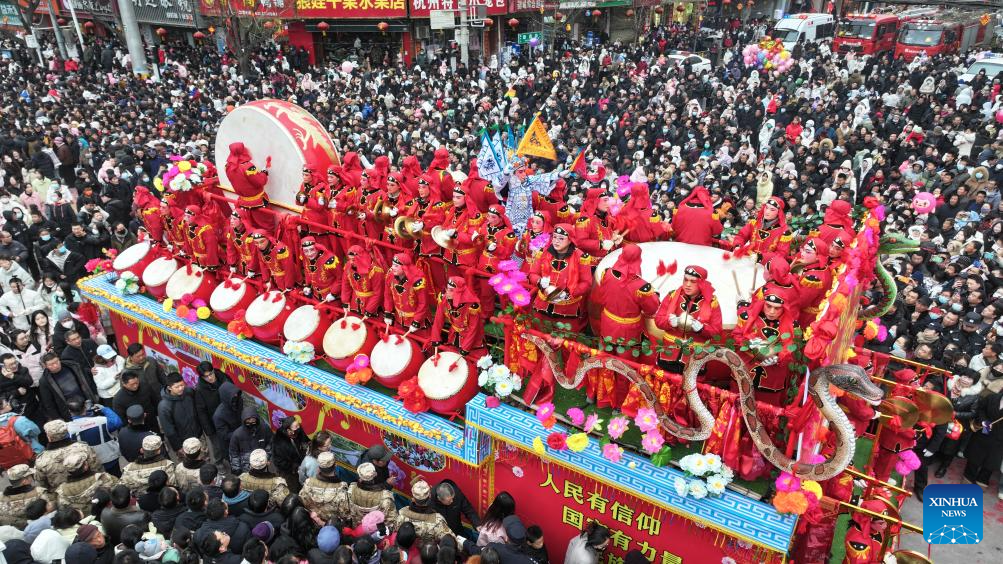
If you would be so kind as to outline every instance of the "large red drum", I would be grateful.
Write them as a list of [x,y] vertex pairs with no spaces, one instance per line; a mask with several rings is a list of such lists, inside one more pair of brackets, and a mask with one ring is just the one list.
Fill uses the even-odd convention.
[[216,280],[213,275],[199,266],[188,264],[177,269],[167,282],[165,289],[167,297],[176,301],[187,295],[191,295],[193,299],[199,299],[208,302],[216,286]]
[[370,355],[370,366],[377,381],[390,388],[396,389],[400,384],[416,375],[424,359],[420,349],[414,341],[405,335],[388,334],[382,337],[374,346]]
[[418,386],[427,397],[431,411],[446,415],[462,413],[467,402],[476,395],[478,386],[476,373],[467,359],[454,351],[441,351],[426,360],[421,366],[418,373]]
[[209,305],[215,317],[221,321],[227,323],[233,320],[237,312],[245,310],[256,297],[256,291],[243,278],[234,277],[226,280],[214,289],[209,300]]
[[179,264],[174,258],[166,257],[158,257],[149,263],[143,272],[141,279],[150,294],[158,300],[162,300],[166,295],[166,285],[173,274],[177,271]]
[[245,316],[245,321],[250,328],[256,339],[267,343],[276,344],[280,342],[281,331],[292,310],[284,295],[280,291],[272,290],[257,297],[248,305]]
[[293,311],[285,321],[283,332],[284,337],[288,341],[310,342],[314,347],[315,352],[322,348],[324,337],[331,323],[330,317],[311,303],[299,307]]
[[151,242],[147,240],[135,244],[123,250],[117,255],[112,264],[112,268],[120,274],[127,271],[133,273],[137,278],[141,277],[145,269],[153,260],[159,256],[158,252],[153,249]]
[[333,322],[325,333],[323,340],[323,349],[329,363],[338,370],[347,370],[357,354],[369,354],[378,339],[376,334],[361,318],[349,315]]

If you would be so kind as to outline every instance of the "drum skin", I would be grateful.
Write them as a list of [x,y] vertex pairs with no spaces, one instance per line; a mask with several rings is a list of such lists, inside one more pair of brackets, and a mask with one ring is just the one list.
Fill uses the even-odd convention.
[[[278,344],[285,321],[291,313],[292,309],[284,295],[280,292],[273,290],[255,298],[248,307],[245,319],[255,338],[263,342],[274,344]],[[260,308],[266,307],[265,302],[271,301],[268,307],[277,308],[280,302],[281,307],[274,316],[264,316],[272,319],[263,322],[256,318],[257,312]],[[279,302],[272,301],[277,298]]]
[[[242,278],[235,277],[227,280],[215,288],[209,300],[209,305],[215,317],[224,323],[228,323],[233,320],[237,312],[245,310],[249,305],[257,296],[254,288],[247,284]],[[235,303],[231,298],[223,297],[223,293],[242,292],[242,295]],[[221,302],[229,307],[223,308],[218,306]]]
[[125,249],[117,255],[112,264],[113,269],[120,274],[126,272],[130,272],[139,277],[141,277],[147,265],[159,256],[159,253],[153,249],[150,241],[141,241]]
[[171,276],[177,269],[179,264],[175,259],[168,257],[158,257],[149,263],[144,270],[141,279],[146,288],[148,293],[158,300],[163,300],[166,296],[166,285]]
[[382,337],[372,349],[370,365],[375,377],[382,385],[394,389],[398,388],[403,382],[417,375],[418,371],[424,360],[420,348],[414,340],[402,335],[389,334]]
[[[424,361],[419,370],[418,377],[419,386],[425,394],[431,410],[442,415],[450,415],[462,413],[467,402],[471,400],[476,394],[478,389],[477,380],[477,374],[472,365],[466,358],[452,351],[442,351]],[[431,386],[431,384],[440,384],[447,378],[453,380],[450,384],[453,390],[440,396]]]
[[[315,352],[322,350],[324,337],[331,323],[330,317],[324,311],[320,310],[314,305],[310,304],[306,304],[301,306],[293,311],[286,320],[283,327],[283,335],[288,342],[292,340],[310,342],[314,347]],[[317,322],[316,326],[312,332],[304,337],[300,334],[304,330],[299,327],[308,316],[317,315]]]
[[[216,286],[216,281],[213,274],[196,265],[186,265],[180,267],[169,279],[165,287],[166,296],[176,301],[181,299],[186,294],[191,294],[193,299],[199,299],[208,302]],[[197,283],[192,282],[197,278]]]
[[350,315],[333,321],[324,335],[323,342],[323,349],[327,360],[336,370],[345,371],[352,364],[356,355],[361,354],[369,354],[378,339],[377,334],[360,318]]

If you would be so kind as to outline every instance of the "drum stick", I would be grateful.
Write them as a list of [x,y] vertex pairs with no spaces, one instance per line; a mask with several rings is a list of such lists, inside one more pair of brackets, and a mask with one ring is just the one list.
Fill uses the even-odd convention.
[[741,292],[739,283],[738,281],[736,272],[732,269],[731,273],[737,296],[741,296]]

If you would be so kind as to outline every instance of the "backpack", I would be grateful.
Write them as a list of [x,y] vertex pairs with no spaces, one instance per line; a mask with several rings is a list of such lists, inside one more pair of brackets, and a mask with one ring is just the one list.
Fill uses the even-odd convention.
[[34,457],[34,453],[30,445],[19,436],[15,429],[15,423],[19,416],[8,418],[7,424],[0,428],[0,468],[7,470],[16,465],[21,464],[29,464]]

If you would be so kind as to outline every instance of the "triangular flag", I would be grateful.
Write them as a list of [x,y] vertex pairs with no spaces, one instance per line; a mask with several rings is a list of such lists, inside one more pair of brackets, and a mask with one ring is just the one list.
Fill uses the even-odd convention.
[[587,171],[587,165],[585,161],[585,156],[591,145],[588,145],[580,151],[574,160],[570,168],[571,171],[583,179]]
[[537,114],[530,124],[517,149],[517,154],[524,155],[535,156],[552,160],[557,160],[556,151],[550,139],[545,126]]
[[480,151],[477,158],[478,173],[480,177],[490,181],[492,184],[499,185],[503,177],[502,168],[502,164],[488,135],[485,132],[482,136],[482,142]]

